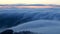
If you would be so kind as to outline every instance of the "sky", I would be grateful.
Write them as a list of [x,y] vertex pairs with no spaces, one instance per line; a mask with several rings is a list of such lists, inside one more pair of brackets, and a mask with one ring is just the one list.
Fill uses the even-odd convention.
[[60,0],[0,0],[0,4],[59,4],[60,6]]

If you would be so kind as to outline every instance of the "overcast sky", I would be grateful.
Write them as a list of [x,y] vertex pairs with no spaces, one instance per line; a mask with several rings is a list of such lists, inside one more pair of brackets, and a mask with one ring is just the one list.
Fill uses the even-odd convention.
[[60,4],[60,0],[0,0],[0,4]]

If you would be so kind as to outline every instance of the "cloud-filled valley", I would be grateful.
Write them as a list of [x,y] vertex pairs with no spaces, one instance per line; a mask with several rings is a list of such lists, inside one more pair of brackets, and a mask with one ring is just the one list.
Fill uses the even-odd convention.
[[30,31],[44,34],[60,34],[60,9],[58,8],[38,8],[34,9],[30,8],[32,9],[28,8],[30,9],[25,8],[23,9],[15,9],[17,10],[13,9],[7,9],[9,10],[5,9],[1,9],[0,12],[0,30],[3,29],[1,30],[7,29],[11,29],[17,32],[24,31]]

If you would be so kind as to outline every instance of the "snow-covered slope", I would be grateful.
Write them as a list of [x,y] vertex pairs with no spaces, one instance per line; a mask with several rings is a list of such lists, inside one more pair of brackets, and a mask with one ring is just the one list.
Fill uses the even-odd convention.
[[60,34],[59,30],[60,32],[60,21],[48,20],[35,20],[37,21],[33,21],[22,24],[15,27],[10,28],[12,29],[16,32],[25,31],[30,31],[39,33],[48,34]]

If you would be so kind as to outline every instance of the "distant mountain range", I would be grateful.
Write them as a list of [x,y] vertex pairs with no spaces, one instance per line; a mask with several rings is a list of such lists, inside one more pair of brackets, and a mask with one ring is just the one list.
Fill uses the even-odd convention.
[[60,5],[52,4],[0,4],[0,8],[44,8],[42,7],[47,8],[52,8],[52,7],[56,8],[56,7],[60,8]]
[[52,4],[0,4],[0,6],[60,6],[60,5]]

